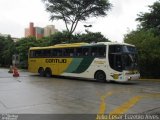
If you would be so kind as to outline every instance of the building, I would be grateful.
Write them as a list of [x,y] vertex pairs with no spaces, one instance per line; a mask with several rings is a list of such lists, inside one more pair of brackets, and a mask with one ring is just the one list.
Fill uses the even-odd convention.
[[56,33],[54,32],[58,32],[58,31],[55,27],[54,25],[49,25],[45,27],[44,30],[44,35],[45,37],[50,36],[50,35]]
[[42,38],[44,35],[44,29],[40,27],[35,27],[35,34],[36,38]]
[[25,37],[31,36],[35,36],[35,34],[34,30],[35,32],[34,23],[30,23],[29,26],[29,28],[25,28]]
[[43,36],[43,29],[42,31],[43,28],[38,27],[34,27],[34,23],[31,22],[29,25],[29,28],[25,28],[25,37],[34,36],[37,38],[42,38]]
[[50,36],[52,34],[53,34],[59,30],[55,29],[55,26],[53,25],[49,25],[43,28],[41,27],[34,27],[34,23],[31,22],[29,25],[29,28],[25,28],[25,37],[34,36],[37,38],[40,38]]

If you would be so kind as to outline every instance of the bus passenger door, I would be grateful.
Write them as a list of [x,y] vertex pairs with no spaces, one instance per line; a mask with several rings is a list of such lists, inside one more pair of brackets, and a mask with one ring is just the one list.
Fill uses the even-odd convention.
[[116,54],[115,56],[114,63],[115,69],[118,71],[122,71],[122,58],[121,54]]
[[122,69],[122,55],[121,54],[111,53],[113,54],[109,54],[109,59],[110,67],[115,70],[118,71],[120,71],[121,73]]

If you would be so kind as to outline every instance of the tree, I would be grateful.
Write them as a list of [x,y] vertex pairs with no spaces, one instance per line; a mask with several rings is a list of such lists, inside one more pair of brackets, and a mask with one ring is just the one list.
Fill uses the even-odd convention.
[[64,32],[58,32],[54,34],[49,37],[50,41],[50,45],[52,45],[64,43],[71,43],[69,42],[73,41],[74,37],[75,36],[71,34],[67,31],[62,31]]
[[0,66],[2,66],[3,62],[3,58],[2,57],[3,53],[4,45],[5,38],[2,36],[0,36]]
[[82,35],[79,34],[74,36],[78,38],[77,39],[75,42],[86,42],[90,43],[95,42],[109,42],[109,40],[103,36],[100,32],[92,33],[94,32],[87,32],[87,34],[80,34]]
[[71,34],[75,31],[76,28],[79,21],[84,21],[88,19],[90,17],[106,16],[107,15],[106,11],[107,11],[111,8],[111,4],[107,1],[109,0],[43,0],[46,6],[46,8],[47,12],[51,13],[50,19],[53,20],[59,20],[59,19],[64,21],[66,26],[67,31]]
[[149,6],[150,10],[149,12],[139,14],[137,19],[136,20],[140,22],[140,26],[134,31],[132,31],[126,35],[125,36],[124,40],[126,43],[130,43],[135,45],[137,47],[139,55],[139,60],[140,70],[142,77],[160,78],[160,70],[159,72],[160,64],[160,42],[160,1],[158,1],[153,4],[154,5]]
[[0,64],[3,66],[10,66],[8,65],[12,64],[12,56],[15,50],[15,46],[13,41],[11,37],[10,36],[6,37],[4,37],[0,36]]
[[136,20],[140,22],[141,27],[144,29],[153,29],[156,35],[159,34],[160,34],[160,1],[158,1],[153,4],[154,5],[149,6],[150,10],[150,11],[145,13],[141,13],[137,16],[139,16]]
[[27,67],[28,57],[28,51],[30,47],[34,47],[45,46],[49,45],[45,42],[47,41],[45,39],[44,41],[40,39],[41,40],[36,40],[36,38],[34,37],[29,37],[27,38],[23,38],[19,40],[19,41],[15,43],[16,49],[15,53],[19,55],[20,55],[20,67],[26,68]]
[[160,64],[160,46],[160,38],[159,36],[155,36],[153,31],[151,30],[137,29],[139,30],[133,31],[131,32],[126,35],[124,39],[124,42],[132,44],[134,44],[137,48],[139,56],[139,62],[140,72],[142,77],[149,77],[154,78],[152,77],[158,78],[160,75],[160,70],[159,72]]
[[86,34],[77,34],[73,35],[67,32],[68,31],[64,31],[62,32],[58,32],[54,34],[49,37],[50,43],[50,45],[52,45],[64,43],[72,43],[85,42],[89,43],[94,42],[108,42],[109,40],[99,32],[93,33],[94,32],[89,32]]

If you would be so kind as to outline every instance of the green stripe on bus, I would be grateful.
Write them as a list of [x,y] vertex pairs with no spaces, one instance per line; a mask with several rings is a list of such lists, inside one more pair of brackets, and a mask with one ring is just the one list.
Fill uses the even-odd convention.
[[95,57],[84,57],[78,68],[74,71],[72,72],[75,73],[82,73],[82,72],[86,71],[93,61]]
[[71,63],[67,69],[66,68],[65,72],[70,73],[71,73],[77,69],[81,63],[83,59],[84,58],[73,58],[72,62]]

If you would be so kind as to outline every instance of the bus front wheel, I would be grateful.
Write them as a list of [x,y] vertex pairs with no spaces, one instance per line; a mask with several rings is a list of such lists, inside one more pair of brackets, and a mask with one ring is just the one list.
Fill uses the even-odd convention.
[[96,72],[94,77],[97,81],[102,82],[106,82],[106,74],[102,71],[100,70]]
[[41,66],[41,68],[39,68],[38,72],[41,77],[44,77],[44,70]]

